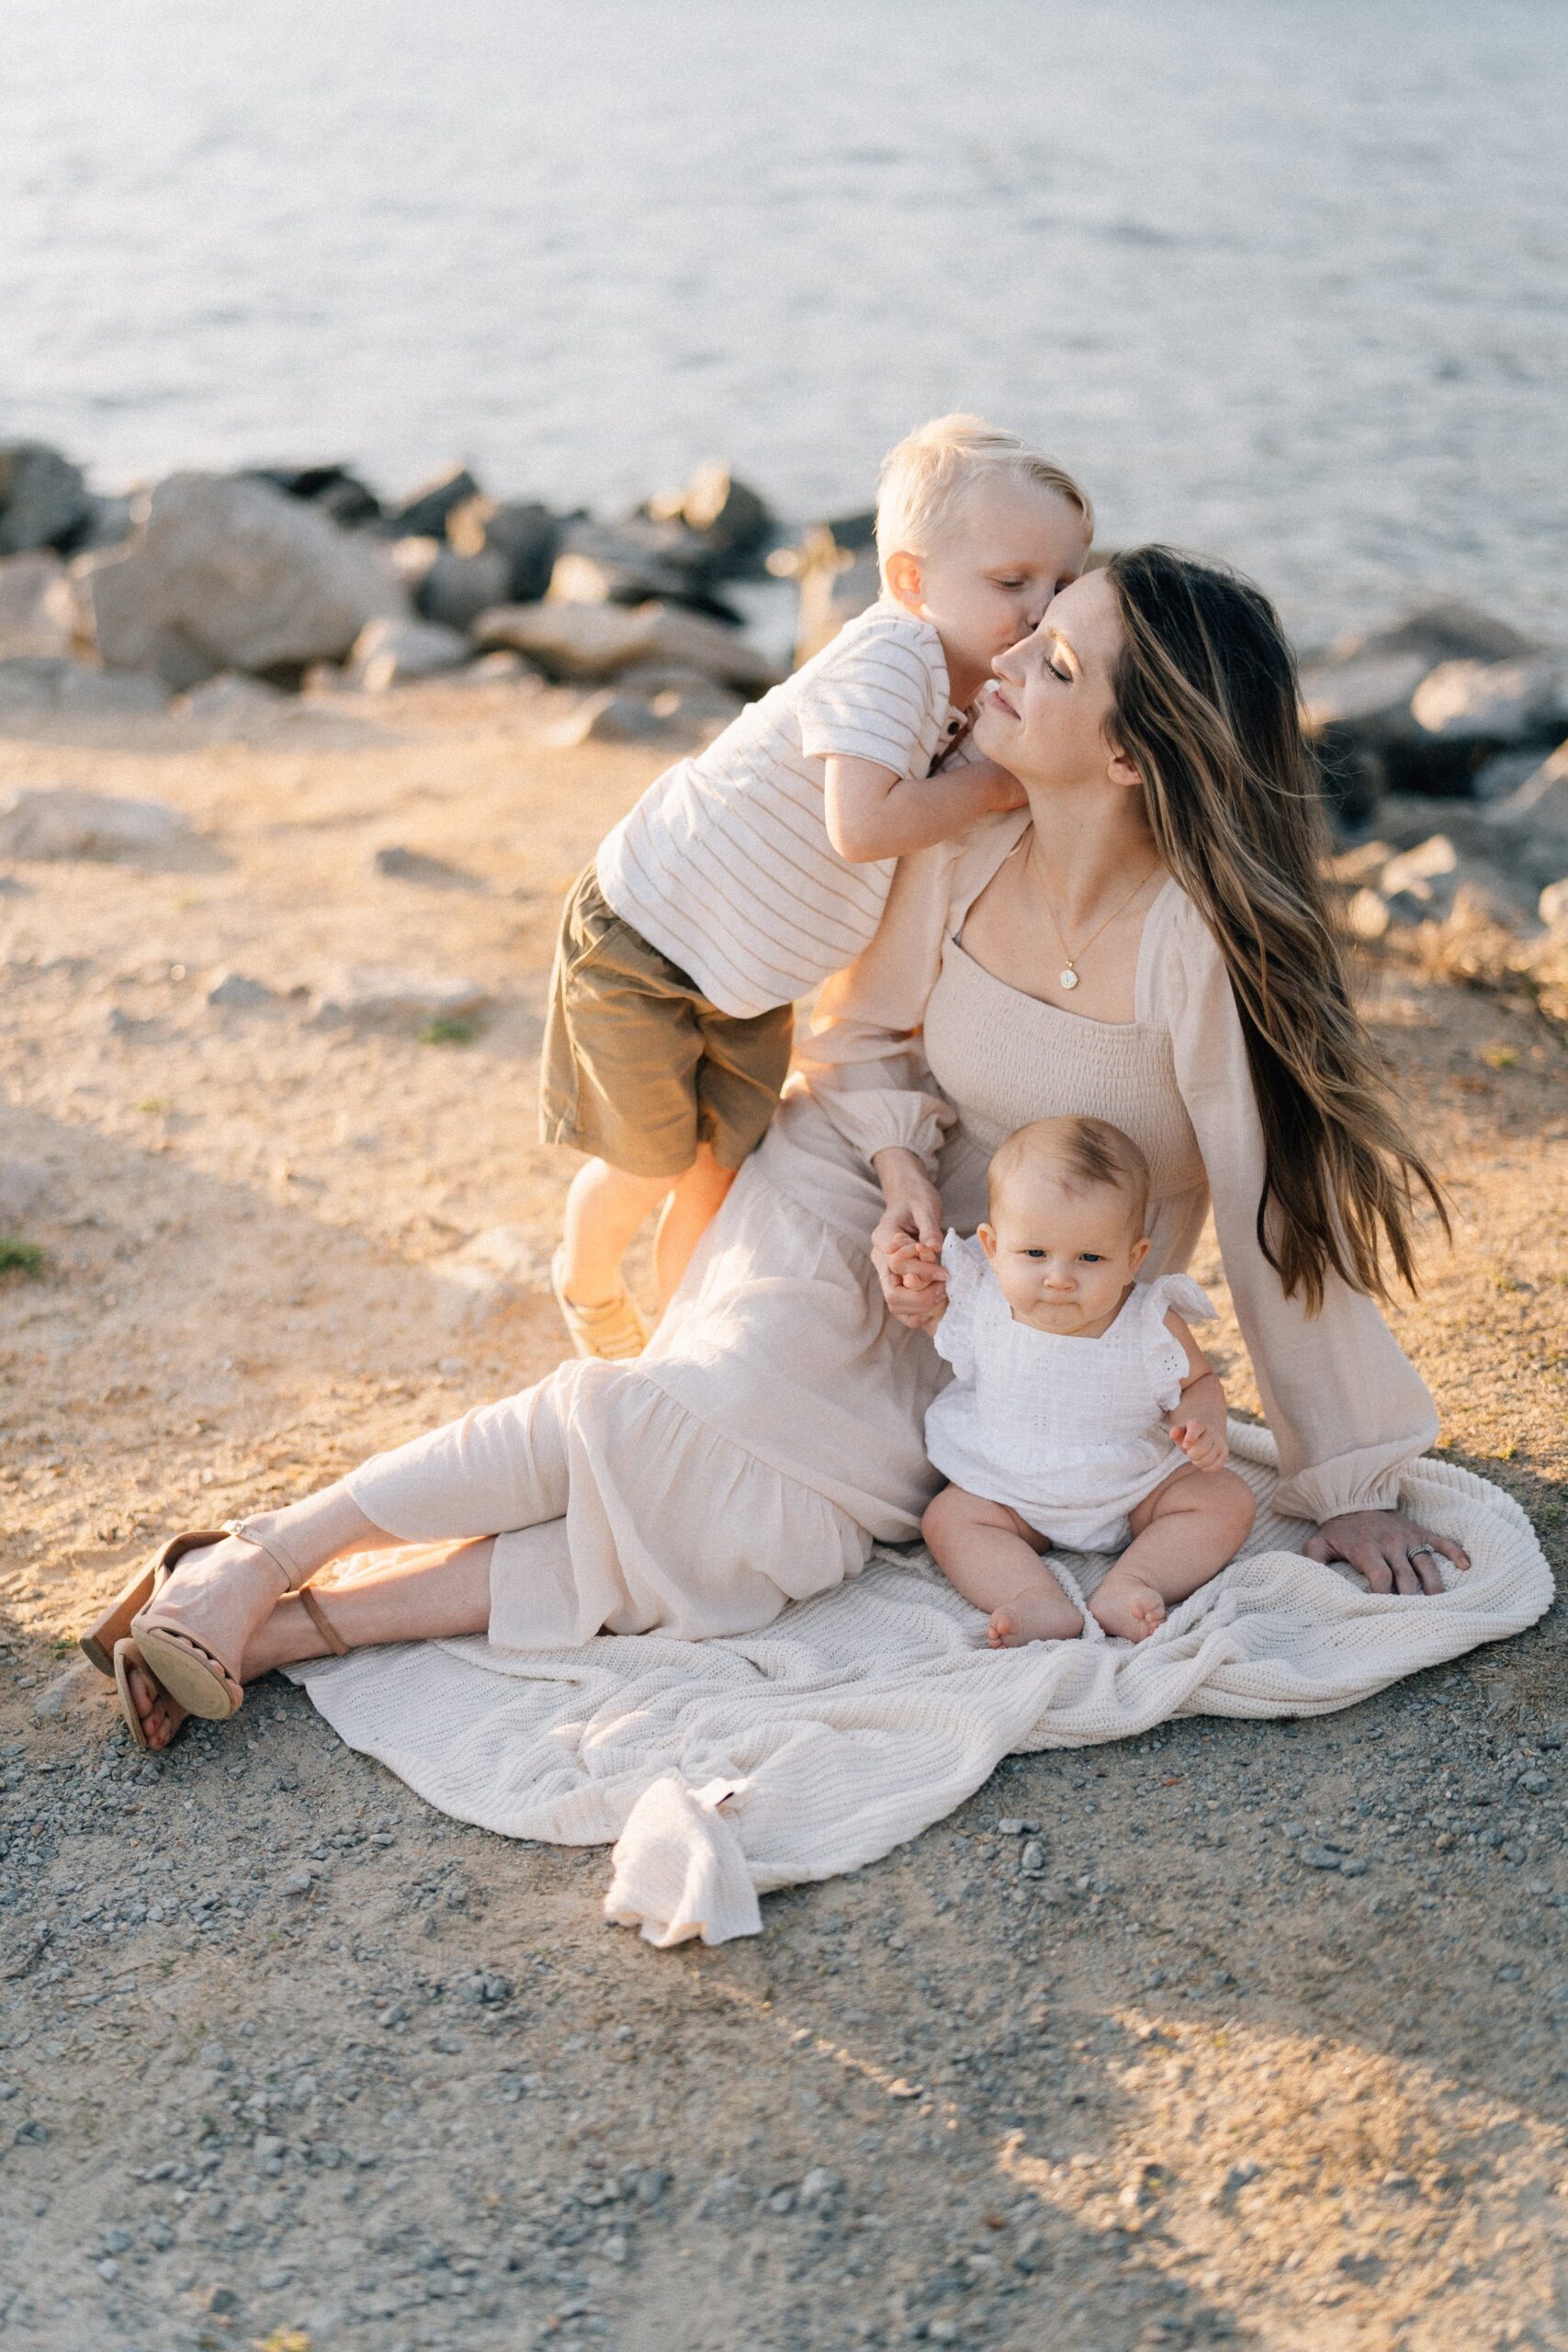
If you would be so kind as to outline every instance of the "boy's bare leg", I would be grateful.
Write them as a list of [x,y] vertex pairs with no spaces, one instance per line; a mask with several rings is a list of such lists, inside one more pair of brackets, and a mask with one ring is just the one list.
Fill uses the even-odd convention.
[[1168,1604],[1187,1597],[1228,1565],[1250,1532],[1257,1509],[1250,1490],[1233,1470],[1202,1472],[1185,1463],[1131,1513],[1134,1539],[1090,1599],[1090,1610],[1107,1634],[1135,1642],[1145,1638],[1164,1621]]
[[726,1198],[738,1171],[721,1167],[715,1158],[710,1143],[699,1143],[697,1159],[690,1170],[675,1184],[667,1200],[659,1223],[654,1251],[659,1304],[661,1313],[679,1286],[703,1234]]
[[612,1167],[602,1159],[592,1159],[577,1171],[568,1193],[562,1249],[561,1284],[572,1305],[589,1308],[613,1304],[626,1289],[621,1262],[641,1227],[671,1193],[675,1180],[666,1177],[640,1177]]
[[[489,1623],[492,1537],[452,1546],[421,1545],[372,1577],[322,1592],[320,1604],[337,1635],[349,1647],[482,1634]],[[327,1655],[330,1648],[299,1598],[284,1597],[244,1645],[242,1679],[248,1683],[278,1668]],[[133,1701],[151,1747],[166,1747],[185,1713],[142,1668],[137,1656],[129,1676]]]
[[926,1510],[921,1532],[934,1558],[958,1591],[974,1605],[991,1613],[987,1637],[992,1648],[1076,1637],[1082,1632],[1082,1618],[1039,1557],[1050,1545],[1008,1506],[974,1496],[957,1486],[948,1486]]

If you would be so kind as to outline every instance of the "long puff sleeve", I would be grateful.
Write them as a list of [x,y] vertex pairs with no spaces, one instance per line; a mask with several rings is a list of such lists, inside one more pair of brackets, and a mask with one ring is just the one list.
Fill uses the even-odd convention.
[[980,820],[959,836],[899,860],[879,929],[858,959],[827,981],[818,998],[808,1036],[796,1046],[796,1068],[821,1110],[850,1146],[868,1162],[882,1149],[899,1146],[916,1152],[934,1182],[940,1148],[957,1114],[931,1080],[920,1038],[925,1007],[941,968],[943,942],[1016,842],[1028,821],[1026,810]]
[[1190,900],[1173,893],[1174,911],[1156,977],[1156,1016],[1169,1021],[1177,1080],[1194,1128],[1209,1180],[1221,1255],[1266,1414],[1280,1444],[1281,1479],[1274,1505],[1281,1513],[1318,1522],[1350,1510],[1397,1507],[1402,1469],[1436,1440],[1438,1422],[1432,1398],[1371,1299],[1329,1273],[1322,1310],[1310,1317],[1300,1298],[1286,1298],[1258,1242],[1256,1217],[1264,1179],[1265,1149],[1241,1023],[1219,949]]

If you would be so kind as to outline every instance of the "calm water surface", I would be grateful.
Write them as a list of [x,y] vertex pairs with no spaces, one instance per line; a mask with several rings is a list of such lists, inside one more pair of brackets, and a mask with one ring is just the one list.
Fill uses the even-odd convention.
[[46,435],[90,463],[104,486],[178,464],[347,457],[395,488],[462,454],[493,488],[614,507],[720,453],[795,513],[866,502],[879,452],[913,421],[958,404],[1014,423],[1084,475],[1111,538],[1158,536],[1226,553],[1256,572],[1309,636],[1441,588],[1568,639],[1568,42],[1561,0],[8,0],[0,96],[0,434]]

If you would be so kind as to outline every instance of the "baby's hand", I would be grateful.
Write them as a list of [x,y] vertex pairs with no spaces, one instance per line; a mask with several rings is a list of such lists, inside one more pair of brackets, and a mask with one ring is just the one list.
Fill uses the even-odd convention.
[[1168,1429],[1172,1441],[1196,1467],[1202,1471],[1215,1471],[1224,1468],[1228,1459],[1228,1444],[1223,1414],[1217,1423],[1186,1407],[1184,1401],[1180,1418],[1173,1420]]
[[948,1276],[938,1249],[931,1244],[909,1238],[897,1240],[886,1250],[883,1283],[884,1295],[891,1314],[911,1328],[932,1331],[945,1311]]

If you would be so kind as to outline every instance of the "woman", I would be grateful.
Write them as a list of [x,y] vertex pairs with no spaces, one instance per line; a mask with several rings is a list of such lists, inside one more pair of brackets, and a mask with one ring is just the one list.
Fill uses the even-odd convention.
[[[1351,1008],[1317,873],[1317,797],[1298,723],[1292,659],[1268,601],[1228,575],[1156,548],[1122,556],[1059,594],[1036,634],[998,662],[976,741],[1020,776],[1029,805],[902,864],[876,940],[829,990],[796,1090],[736,1184],[646,1355],[631,1364],[570,1361],[536,1387],[381,1456],[314,1498],[165,1548],[154,1598],[136,1588],[89,1638],[90,1654],[118,1657],[129,1719],[153,1747],[166,1745],[185,1709],[220,1717],[239,1704],[245,1679],[333,1649],[484,1632],[502,1648],[550,1649],[608,1632],[745,1633],[862,1567],[874,1542],[911,1539],[935,1487],[920,1435],[939,1365],[922,1332],[934,1271],[907,1250],[978,1221],[987,1154],[1010,1128],[1056,1112],[1095,1113],[1131,1133],[1154,1168],[1149,1278],[1186,1263],[1212,1195],[1227,1276],[1281,1456],[1280,1510],[1317,1521],[1311,1555],[1348,1560],[1377,1591],[1440,1589],[1439,1553],[1463,1569],[1464,1552],[1398,1511],[1399,1473],[1436,1435],[1432,1403],[1376,1310],[1387,1271],[1411,1278],[1413,1190],[1436,1188],[1393,1118],[1370,1042]],[[303,1585],[335,1556],[399,1543],[435,1546],[318,1600]]]

